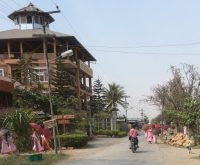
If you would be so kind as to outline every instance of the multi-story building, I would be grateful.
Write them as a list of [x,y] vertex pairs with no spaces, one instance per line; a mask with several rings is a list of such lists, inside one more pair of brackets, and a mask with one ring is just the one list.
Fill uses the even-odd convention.
[[[87,50],[74,36],[61,33],[53,31],[49,29],[49,25],[54,21],[53,17],[49,14],[39,9],[31,3],[28,6],[16,11],[15,11],[8,16],[15,24],[15,29],[8,30],[4,31],[0,31],[0,76],[4,76],[12,79],[16,79],[16,71],[19,65],[20,57],[32,57],[32,59],[36,65],[33,65],[34,73],[38,75],[39,81],[47,87],[48,82],[47,73],[45,50],[45,43],[42,37],[35,37],[36,34],[43,34],[43,26],[46,25],[46,34],[50,34],[48,38],[46,38],[47,42],[47,49],[49,61],[50,69],[51,71],[55,69],[55,60],[63,52],[72,48],[73,52],[73,56],[67,57],[63,59],[66,68],[71,75],[75,82],[76,83],[70,84],[65,87],[66,91],[71,90],[75,94],[78,99],[78,110],[87,109],[87,103],[92,93],[92,83],[93,71],[90,66],[91,61],[96,61],[95,59]],[[18,78],[22,78],[20,74],[18,72]]]
[[12,97],[11,93],[13,92],[14,88],[13,84],[10,79],[6,78],[7,77],[0,76],[0,112],[6,108],[12,106]]

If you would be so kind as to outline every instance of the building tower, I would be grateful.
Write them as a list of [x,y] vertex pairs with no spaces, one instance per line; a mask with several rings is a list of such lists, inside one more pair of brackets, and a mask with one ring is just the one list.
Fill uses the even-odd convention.
[[54,20],[51,16],[51,15],[37,8],[31,3],[28,6],[16,11],[15,11],[8,16],[9,18],[15,22],[15,27],[16,25],[17,29],[25,30],[26,29],[37,29],[42,28],[42,27],[45,21],[46,25],[47,29],[48,28],[50,23],[54,22]]

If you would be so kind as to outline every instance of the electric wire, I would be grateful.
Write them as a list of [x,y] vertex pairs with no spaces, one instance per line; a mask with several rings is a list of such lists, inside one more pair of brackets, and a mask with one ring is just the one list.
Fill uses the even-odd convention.
[[17,6],[22,7],[23,7],[20,3],[15,0],[10,0],[13,1]]
[[[76,36],[78,39],[79,37],[79,39],[83,45],[85,45],[79,34],[77,32],[74,27],[71,23],[67,17],[62,11],[63,10],[59,10],[62,12],[60,12],[64,19],[72,30]],[[57,9],[59,9],[59,5],[57,4],[52,0],[50,1],[55,5]]]
[[2,0],[3,1],[0,1],[1,4],[6,8],[10,10],[15,11],[15,9],[10,5],[8,4],[10,3],[7,3]]
[[182,43],[170,44],[172,43],[168,44],[152,45],[148,45],[132,46],[112,46],[98,45],[94,46],[96,45],[87,45],[87,47],[91,47],[104,48],[110,48],[108,49],[117,48],[124,49],[139,48],[153,48],[168,47],[178,47],[193,46],[200,45],[200,42],[192,42],[190,43]]
[[[179,53],[175,52],[148,52],[132,51],[128,51],[116,50],[112,50],[96,49],[89,49],[92,51],[102,52],[109,53],[117,53],[126,54],[147,55],[200,55],[200,51],[199,53],[197,52],[193,53],[195,52],[186,52],[188,53],[182,52]],[[67,45],[71,48],[85,49],[86,51],[86,48],[82,47],[84,46],[78,45],[69,45],[71,44]],[[58,44],[59,47],[63,47],[64,49],[65,45],[61,44]]]

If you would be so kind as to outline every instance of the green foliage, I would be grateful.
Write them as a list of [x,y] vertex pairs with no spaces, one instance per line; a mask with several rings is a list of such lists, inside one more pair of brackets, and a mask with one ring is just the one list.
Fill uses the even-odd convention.
[[29,85],[32,85],[32,82],[37,82],[38,80],[37,76],[34,71],[33,66],[34,68],[35,64],[33,64],[33,60],[32,57],[24,55],[20,58],[20,59],[18,63],[17,68],[15,73],[14,78],[24,85],[26,90],[27,89]]
[[93,132],[95,133],[93,134],[98,135],[106,135],[111,137],[115,136],[113,137],[122,137],[127,136],[127,132],[123,131],[115,130],[97,130]]
[[162,111],[160,116],[157,116],[162,120],[173,121],[176,125],[181,126],[186,125],[190,127],[193,132],[198,130],[195,130],[195,126],[197,129],[197,122],[200,116],[200,99],[199,95],[200,91],[199,85],[200,83],[200,75],[196,67],[192,65],[184,64],[182,64],[182,68],[177,68],[173,66],[171,66],[171,68],[172,78],[166,83],[162,85],[158,85],[154,88],[153,89],[154,95],[149,97],[148,100],[161,107]]
[[93,94],[91,98],[91,109],[92,115],[106,110],[106,108],[105,110],[106,104],[104,95],[105,93],[105,89],[103,85],[103,84],[99,78],[95,80],[94,83],[93,90]]
[[118,133],[118,137],[123,137],[127,136],[127,132],[125,131],[121,131],[119,132]]
[[54,72],[52,78],[51,84],[55,86],[55,91],[58,95],[63,97],[65,98],[69,97],[72,93],[71,94],[68,90],[68,92],[66,92],[66,87],[70,85],[71,86],[75,87],[75,78],[70,74],[69,70],[65,68],[65,64],[63,63],[63,59],[59,58],[56,62],[55,74]]
[[61,154],[43,154],[43,159],[42,161],[38,161],[30,162],[28,158],[28,156],[18,155],[1,156],[0,159],[0,164],[3,165],[55,165],[59,160],[66,159],[67,157],[67,155]]
[[30,150],[32,146],[31,143],[31,128],[30,123],[34,121],[36,121],[36,115],[30,111],[29,110],[21,109],[19,110],[13,111],[10,115],[6,117],[3,123],[4,127],[11,130],[15,130],[14,131],[17,137],[15,142],[16,142],[17,149],[21,152],[28,151]]
[[125,92],[122,86],[118,85],[115,83],[111,84],[108,84],[108,89],[105,90],[105,97],[107,105],[108,105],[107,108],[110,111],[117,111],[118,109],[118,105],[120,105],[124,107],[125,106],[124,99],[123,101],[125,94]]
[[87,144],[89,139],[87,135],[83,134],[65,134],[57,136],[60,138],[62,148],[63,147],[70,147],[79,148],[83,147]]
[[[15,89],[14,96],[14,103],[16,107],[25,108],[27,108],[39,111],[43,111],[46,113],[50,113],[49,97],[47,94],[43,94],[36,91],[18,90],[20,89],[16,90]],[[63,98],[63,97],[56,95],[52,95],[52,101],[54,113],[57,114],[58,110],[61,108],[67,108],[67,104],[66,99]]]
[[147,124],[149,123],[149,119],[145,114],[144,116],[144,123]]
[[48,108],[49,110],[49,102],[48,95],[43,95],[43,94],[32,91],[25,90],[21,89],[16,89],[14,93],[14,103],[16,107],[25,108],[29,108],[37,110],[42,110],[47,111]]

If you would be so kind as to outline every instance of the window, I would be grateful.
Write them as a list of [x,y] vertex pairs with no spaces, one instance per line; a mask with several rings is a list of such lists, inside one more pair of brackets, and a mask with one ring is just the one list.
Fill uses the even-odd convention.
[[4,69],[0,69],[0,76],[4,76]]
[[25,16],[21,16],[21,23],[26,23],[26,17]]
[[40,17],[40,24],[43,25],[44,21],[43,17]]
[[18,26],[19,22],[19,17],[18,15],[15,19],[15,24],[17,24]]
[[39,17],[37,16],[35,16],[35,23],[39,24]]
[[32,16],[27,16],[27,23],[32,23]]
[[47,73],[47,69],[43,67],[44,68],[34,68],[34,72],[36,75],[36,79],[41,82],[47,82],[48,80]]

